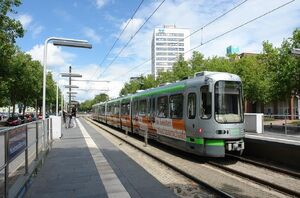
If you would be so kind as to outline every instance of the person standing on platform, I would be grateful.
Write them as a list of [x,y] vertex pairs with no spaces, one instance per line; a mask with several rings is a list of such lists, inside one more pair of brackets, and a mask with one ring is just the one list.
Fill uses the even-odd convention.
[[66,113],[64,109],[62,112],[63,120],[65,127],[66,128],[67,128],[66,121]]
[[74,127],[76,127],[76,106],[73,106],[71,113],[71,118],[74,117],[73,124]]

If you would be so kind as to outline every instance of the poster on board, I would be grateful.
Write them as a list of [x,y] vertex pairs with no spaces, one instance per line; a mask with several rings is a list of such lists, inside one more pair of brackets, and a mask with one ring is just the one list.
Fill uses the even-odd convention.
[[27,131],[27,127],[25,124],[25,126],[14,128],[8,131],[8,160],[10,160],[14,158],[16,156],[23,152],[27,145],[26,138]]

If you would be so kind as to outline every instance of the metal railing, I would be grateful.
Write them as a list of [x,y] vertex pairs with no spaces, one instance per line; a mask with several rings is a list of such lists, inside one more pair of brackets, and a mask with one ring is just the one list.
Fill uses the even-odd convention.
[[49,118],[45,120],[41,120],[16,126],[14,127],[10,127],[0,131],[0,197],[13,197],[17,196],[26,185],[32,174],[43,159],[46,154],[51,148],[51,144],[53,139],[52,132],[52,120],[53,119]]
[[300,120],[298,115],[266,115],[265,113],[264,118],[264,129],[266,132],[270,132],[288,135],[299,135],[300,137]]

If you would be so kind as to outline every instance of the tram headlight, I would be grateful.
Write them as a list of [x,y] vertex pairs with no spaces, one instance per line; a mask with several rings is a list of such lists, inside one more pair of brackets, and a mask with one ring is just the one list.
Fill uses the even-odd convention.
[[229,134],[229,130],[216,130],[216,134],[220,135]]

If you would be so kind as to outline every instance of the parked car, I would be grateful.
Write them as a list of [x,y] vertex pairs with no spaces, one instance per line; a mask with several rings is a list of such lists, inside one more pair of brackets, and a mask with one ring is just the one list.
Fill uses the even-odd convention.
[[25,122],[32,122],[33,120],[32,116],[30,114],[26,114],[25,117]]
[[27,121],[26,120],[25,116],[21,115],[18,116],[21,121],[22,125],[23,124]]
[[36,118],[34,114],[32,112],[30,115],[32,119],[32,121],[36,121]]
[[[40,115],[39,113],[38,118],[38,119],[42,119],[43,118],[41,113]],[[47,118],[49,118],[49,116],[47,112],[45,116]]]
[[7,125],[10,126],[16,126],[22,124],[22,122],[20,118],[15,116],[13,117],[9,117],[6,122]]

